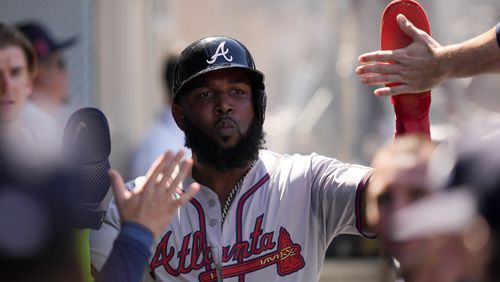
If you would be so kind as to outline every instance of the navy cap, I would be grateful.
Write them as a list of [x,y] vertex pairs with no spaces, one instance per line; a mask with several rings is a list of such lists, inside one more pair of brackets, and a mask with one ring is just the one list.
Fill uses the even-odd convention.
[[38,22],[26,22],[17,25],[17,28],[30,40],[34,47],[38,56],[41,58],[48,56],[56,52],[64,49],[73,45],[77,40],[76,36],[63,40],[59,40],[54,37],[44,25]]
[[488,128],[487,134],[473,132],[473,135],[463,135],[466,136],[475,136],[471,138],[462,137],[461,143],[457,144],[457,160],[451,175],[449,186],[451,190],[455,187],[466,186],[470,188],[477,196],[479,213],[484,216],[491,228],[500,235],[500,156],[498,153],[498,145],[500,141],[500,129],[495,126],[495,128]]

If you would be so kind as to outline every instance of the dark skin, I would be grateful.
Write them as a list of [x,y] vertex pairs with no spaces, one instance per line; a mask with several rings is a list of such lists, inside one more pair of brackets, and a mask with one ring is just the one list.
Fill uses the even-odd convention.
[[[191,83],[189,90],[184,93],[172,107],[174,119],[181,130],[184,130],[184,122],[186,118],[201,129],[220,145],[228,148],[234,146],[242,136],[247,132],[252,121],[256,117],[253,105],[251,81],[249,75],[244,71],[236,69],[224,69],[211,72],[201,76]],[[197,157],[193,152],[193,161],[192,176],[194,180],[203,185],[212,189],[218,196],[221,203],[225,202],[231,190],[245,174],[252,164],[250,160],[244,168],[236,168],[222,173],[210,164],[204,164],[197,161]]]
[[[184,119],[187,118],[199,127],[221,145],[227,147],[234,146],[243,134],[247,132],[252,121],[255,117],[255,111],[253,106],[251,82],[250,78],[246,72],[236,69],[225,69],[207,73],[191,83],[191,87],[178,100],[172,107],[173,116],[179,128],[183,130]],[[197,158],[193,151],[193,158],[194,162],[192,172],[193,179],[204,186],[209,187],[217,194],[221,203],[225,202],[231,190],[245,174],[251,165],[251,161],[242,169],[235,169],[225,172],[221,172],[209,164],[203,164],[197,161]],[[365,211],[366,193],[369,181],[362,196],[363,211]],[[363,223],[367,217],[364,213]]]

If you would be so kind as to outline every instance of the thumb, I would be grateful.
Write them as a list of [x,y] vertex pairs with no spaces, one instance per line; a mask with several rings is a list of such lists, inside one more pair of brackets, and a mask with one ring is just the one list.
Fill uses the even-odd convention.
[[108,174],[111,178],[112,188],[118,205],[120,206],[127,197],[128,192],[126,188],[122,177],[119,172],[113,169],[108,170]]
[[411,22],[402,14],[398,14],[396,18],[400,28],[404,33],[412,38],[416,38],[415,37],[418,33],[419,29],[414,26],[412,22]]

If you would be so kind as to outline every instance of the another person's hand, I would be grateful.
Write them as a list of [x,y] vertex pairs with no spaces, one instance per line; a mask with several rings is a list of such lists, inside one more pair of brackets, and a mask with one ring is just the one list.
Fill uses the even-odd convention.
[[390,96],[405,93],[418,93],[429,90],[438,85],[445,79],[446,73],[440,63],[440,51],[441,45],[425,32],[417,28],[403,15],[399,14],[397,18],[398,23],[402,31],[413,39],[413,42],[405,48],[394,50],[383,50],[362,54],[358,59],[363,65],[357,67],[356,73],[361,76],[361,82],[365,84],[385,84],[393,82],[401,84],[395,86],[378,88],[373,92],[377,96]]
[[198,192],[200,187],[198,183],[193,183],[185,193],[180,194],[178,190],[179,185],[189,172],[193,163],[193,159],[189,159],[181,163],[177,173],[175,172],[176,168],[183,156],[182,150],[175,155],[169,151],[157,159],[148,172],[144,183],[140,183],[133,191],[128,191],[125,186],[122,176],[115,170],[110,170],[109,174],[112,180],[112,187],[114,192],[117,205],[122,221],[132,221],[143,225],[149,229],[155,237],[171,222],[172,217],[180,206],[186,203]]

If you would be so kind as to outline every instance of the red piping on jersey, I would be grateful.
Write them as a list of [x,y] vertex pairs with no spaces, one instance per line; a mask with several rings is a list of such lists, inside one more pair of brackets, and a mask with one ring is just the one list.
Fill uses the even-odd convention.
[[[204,263],[209,260],[209,250],[207,244],[205,218],[204,212],[199,202],[193,198],[189,201],[195,208],[198,214],[199,226],[200,230],[199,233],[203,237],[201,238],[202,242],[201,245],[203,256],[208,256],[203,258],[203,263],[206,271],[212,271],[211,263]],[[158,245],[156,251],[153,257],[149,263],[149,273],[154,280],[156,277],[154,271],[158,266],[157,262],[159,257],[158,250]],[[164,244],[167,244],[171,231],[170,231],[161,239],[162,243],[166,235],[167,237],[167,242]],[[172,275],[177,276],[185,272],[180,272]],[[171,274],[172,274],[168,269],[164,266],[166,271]],[[182,194],[182,191],[178,189],[178,193]],[[165,259],[164,257],[161,259]]]
[[[261,179],[242,196],[238,203],[237,211],[236,228],[237,239],[236,242],[242,242],[242,220],[243,208],[244,204],[249,197],[261,187],[262,187],[264,183],[268,181],[270,177],[269,173],[266,173]],[[239,276],[239,281],[243,282],[244,280],[244,274]],[[241,263],[243,262],[243,258],[242,256],[238,256],[238,262]]]
[[[198,213],[199,223],[201,233],[203,237],[203,242],[205,242],[205,244],[203,244],[204,254],[207,254],[207,243],[206,232],[205,217],[203,209],[201,205],[198,201],[193,198],[189,201],[196,209]],[[207,270],[211,270],[211,269],[210,265],[205,265],[205,269]]]
[[[273,166],[273,168],[267,173],[252,187],[242,196],[238,202],[237,210],[236,227],[236,243],[243,242],[242,235],[242,227],[243,207],[247,199],[261,187],[266,182],[270,179],[270,175],[274,172],[279,162],[279,158]],[[245,282],[245,275],[243,274],[238,277],[239,282]],[[238,256],[238,262],[241,263],[243,262],[243,256]]]
[[361,200],[362,202],[362,196],[365,191],[364,191],[369,178],[370,178],[373,173],[373,171],[369,171],[371,172],[366,173],[362,180],[358,185],[355,197],[355,209],[356,223],[356,227],[359,233],[365,237],[370,238],[375,238],[376,236],[372,234],[367,234],[365,228],[363,221],[363,214],[362,205]]

